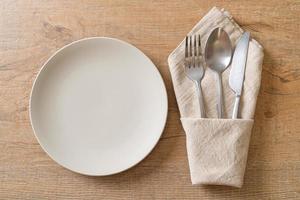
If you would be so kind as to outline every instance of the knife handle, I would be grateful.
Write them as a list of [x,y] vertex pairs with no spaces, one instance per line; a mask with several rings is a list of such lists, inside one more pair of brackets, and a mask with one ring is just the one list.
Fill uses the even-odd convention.
[[239,106],[240,96],[241,95],[237,95],[235,99],[235,101],[233,109],[232,119],[237,119],[238,115]]

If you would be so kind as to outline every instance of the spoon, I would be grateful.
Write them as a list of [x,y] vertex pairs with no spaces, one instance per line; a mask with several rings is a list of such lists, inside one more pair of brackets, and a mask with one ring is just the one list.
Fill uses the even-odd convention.
[[217,77],[218,81],[218,102],[217,104],[218,118],[223,118],[223,103],[222,74],[224,71],[229,65],[231,61],[232,55],[232,48],[230,39],[227,33],[221,28],[215,28],[211,33],[207,41],[205,49],[205,59],[207,66],[215,72],[216,72]]

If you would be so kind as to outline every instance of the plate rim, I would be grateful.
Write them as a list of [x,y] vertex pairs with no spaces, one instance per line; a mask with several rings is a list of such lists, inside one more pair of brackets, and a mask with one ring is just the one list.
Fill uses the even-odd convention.
[[[48,59],[44,62],[36,75],[32,84],[29,100],[29,119],[32,130],[35,137],[39,145],[46,154],[56,163],[64,168],[69,170],[78,174],[89,176],[108,176],[121,173],[130,169],[142,162],[154,149],[157,145],[163,133],[167,123],[168,112],[169,106],[168,99],[168,95],[165,83],[160,72],[156,66],[148,56],[142,51],[131,43],[116,38],[103,36],[96,36],[94,37],[86,37],[69,43],[60,48],[53,53],[51,55]],[[115,172],[109,173],[91,173],[83,172],[72,169],[57,161],[46,149],[42,144],[38,137],[37,133],[34,127],[34,124],[32,118],[32,104],[33,94],[37,80],[38,80],[41,74],[46,67],[49,62],[62,51],[67,48],[77,43],[83,42],[87,40],[94,40],[93,39],[100,40],[104,39],[107,40],[112,40],[118,42],[135,49],[151,62],[156,72],[157,73],[162,84],[162,88],[164,92],[165,100],[165,115],[163,120],[163,124],[161,128],[159,136],[149,151],[136,162],[132,164],[121,170]]]

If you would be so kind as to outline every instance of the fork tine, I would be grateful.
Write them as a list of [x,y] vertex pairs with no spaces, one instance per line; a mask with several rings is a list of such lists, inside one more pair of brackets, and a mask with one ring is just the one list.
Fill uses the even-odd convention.
[[198,36],[194,35],[194,56],[197,56],[197,38],[196,37]]
[[185,41],[185,58],[189,57],[188,56],[188,36],[186,36]]
[[189,53],[191,57],[192,55],[192,36],[189,36]]
[[193,63],[193,67],[197,67],[196,63],[197,65],[197,49],[196,45],[197,45],[196,39],[196,35],[194,35],[190,38],[193,39],[193,58],[192,59]]
[[201,56],[202,55],[201,50],[201,42],[200,33],[198,36],[198,55]]

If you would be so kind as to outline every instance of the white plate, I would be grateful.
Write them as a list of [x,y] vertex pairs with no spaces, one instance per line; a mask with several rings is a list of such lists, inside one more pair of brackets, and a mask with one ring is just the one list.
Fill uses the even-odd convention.
[[39,143],[52,159],[64,167],[76,172],[88,175],[109,175],[123,171],[135,165],[148,155],[160,138],[166,121],[167,111],[167,96],[164,84],[158,70],[148,57],[132,45],[116,39],[99,37],[80,40],[66,46],[57,52],[45,63],[37,77],[33,86],[30,102],[30,117],[32,126]]

